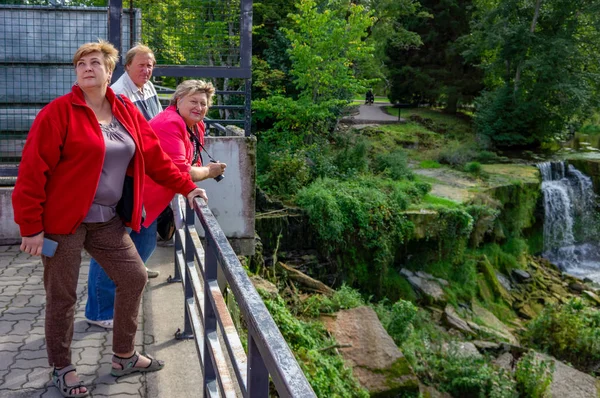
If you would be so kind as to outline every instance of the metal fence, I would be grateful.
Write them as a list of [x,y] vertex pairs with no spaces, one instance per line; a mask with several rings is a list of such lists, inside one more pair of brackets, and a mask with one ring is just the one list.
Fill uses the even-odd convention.
[[[268,311],[204,200],[196,197],[193,209],[186,205],[185,227],[177,231],[175,237],[175,265],[174,278],[170,278],[169,282],[182,282],[185,293],[184,303],[185,313],[184,331],[178,333],[178,338],[194,338],[198,352],[204,379],[203,397],[236,397],[240,392],[243,397],[269,398],[269,380],[271,379],[279,395],[283,397],[316,397],[314,392]],[[244,350],[223,296],[226,286],[231,292],[248,329],[248,355]],[[206,250],[202,248],[195,226],[195,215],[199,220],[204,230]],[[224,278],[219,279],[217,274],[222,274]]]
[[[75,79],[71,56],[81,44],[102,38],[110,41],[123,55],[133,43],[143,42],[153,49],[157,58],[157,65],[153,73],[156,84],[173,89],[179,82],[189,78],[211,79],[217,88],[216,100],[210,115],[216,123],[242,125],[250,135],[250,100],[252,0],[89,0],[26,0],[22,1],[3,1],[0,5],[0,175],[13,174],[16,169],[28,131],[36,115],[44,105],[69,91]],[[113,76],[113,82],[123,73],[123,66],[119,64]]]

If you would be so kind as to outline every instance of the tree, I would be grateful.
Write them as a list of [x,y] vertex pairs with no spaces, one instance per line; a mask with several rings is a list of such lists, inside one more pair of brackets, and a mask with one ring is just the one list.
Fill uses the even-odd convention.
[[600,32],[597,15],[600,10],[600,2],[596,0],[476,0],[477,10],[472,25],[472,33],[468,40],[470,46],[465,55],[471,59],[480,59],[480,67],[484,70],[487,90],[477,101],[476,125],[479,132],[500,146],[523,145],[536,145],[544,141],[560,137],[571,130],[597,108],[600,85]]
[[423,44],[419,48],[413,47],[407,48],[400,43],[390,40],[386,42],[387,64],[390,72],[391,90],[389,97],[392,102],[423,103],[434,104],[441,100],[445,103],[447,112],[456,113],[459,101],[470,103],[483,87],[482,80],[482,72],[472,64],[466,62],[462,54],[460,38],[469,33],[472,0],[421,0],[422,12],[416,15],[405,18],[406,28],[419,34]]
[[291,44],[289,52],[292,63],[291,75],[294,77],[296,86],[302,91],[301,97],[309,98],[314,102],[320,102],[332,99],[350,99],[354,93],[364,91],[366,82],[356,77],[353,68],[357,61],[372,57],[373,48],[365,43],[367,31],[373,24],[372,13],[366,10],[363,6],[354,4],[346,0],[331,0],[323,11],[319,10],[314,0],[301,0],[297,3],[298,13],[289,15],[293,23],[284,31]]

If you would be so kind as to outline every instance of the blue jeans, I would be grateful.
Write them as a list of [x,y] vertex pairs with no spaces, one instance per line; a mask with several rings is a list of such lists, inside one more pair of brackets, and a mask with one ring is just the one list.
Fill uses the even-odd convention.
[[[87,319],[98,321],[113,319],[114,313],[115,290],[116,288],[114,283],[108,276],[99,264],[92,258],[89,268],[88,281],[88,299],[86,305],[85,315]],[[131,230],[130,235],[140,257],[145,264],[153,253],[156,247],[157,221],[155,220],[150,226],[146,228],[142,226],[139,234]]]

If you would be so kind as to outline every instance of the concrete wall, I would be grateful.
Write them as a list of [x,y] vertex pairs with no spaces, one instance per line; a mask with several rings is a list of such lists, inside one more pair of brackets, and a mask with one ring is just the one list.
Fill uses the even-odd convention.
[[[236,253],[240,255],[254,255],[255,216],[256,142],[256,137],[207,137],[205,147],[214,159],[227,164],[225,178],[218,183],[212,179],[199,182],[197,185],[206,190],[209,200],[208,204]],[[196,227],[202,237],[203,233],[201,225],[197,223]],[[203,155],[204,162],[209,162],[207,156]]]

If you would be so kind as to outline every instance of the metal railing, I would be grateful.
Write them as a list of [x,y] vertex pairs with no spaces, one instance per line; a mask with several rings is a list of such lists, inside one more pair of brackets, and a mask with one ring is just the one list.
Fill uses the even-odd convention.
[[[186,204],[185,226],[175,233],[175,275],[169,282],[182,282],[185,294],[185,321],[184,330],[177,333],[177,339],[194,339],[201,364],[204,381],[203,397],[237,397],[240,393],[244,397],[269,397],[269,384],[271,379],[279,395],[283,397],[317,397],[259,295],[250,280],[214,216],[204,200],[196,197],[193,209]],[[223,295],[226,285],[232,293],[248,328],[248,354],[246,355]],[[202,246],[195,227],[196,214],[204,230],[206,250]],[[221,275],[217,280],[218,269]]]

